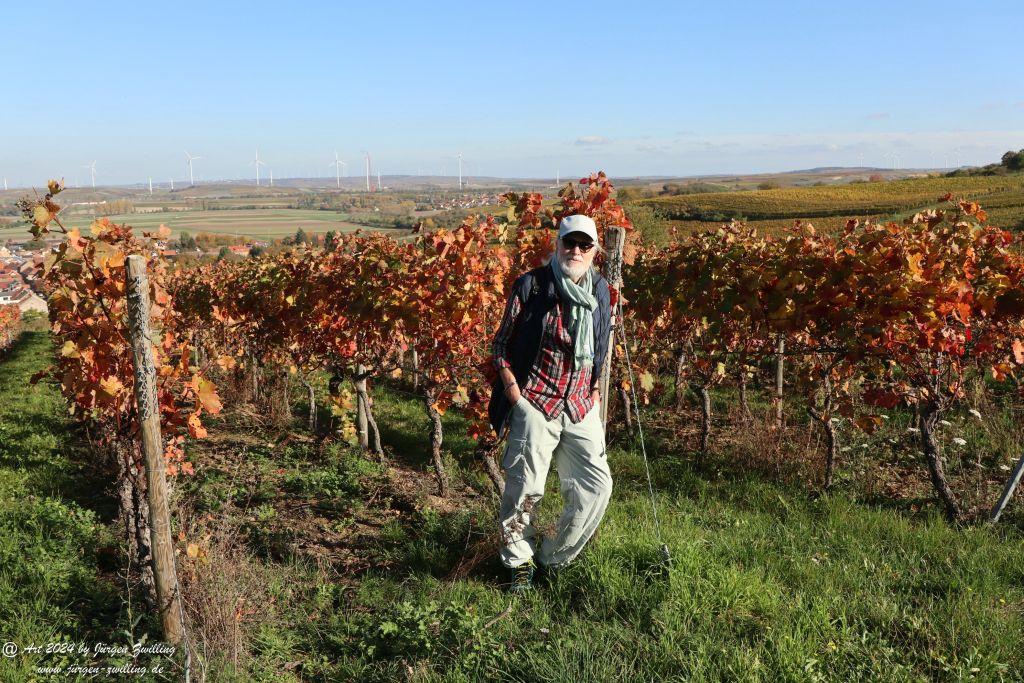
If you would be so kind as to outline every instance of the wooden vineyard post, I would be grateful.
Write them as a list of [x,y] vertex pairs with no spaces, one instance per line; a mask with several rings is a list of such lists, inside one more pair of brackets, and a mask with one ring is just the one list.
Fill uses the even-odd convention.
[[183,642],[184,632],[179,589],[176,573],[167,498],[167,490],[157,395],[157,379],[151,339],[149,288],[145,257],[133,254],[126,259],[128,324],[134,362],[134,383],[147,484],[147,496],[150,515],[152,566],[164,636],[167,643],[177,647]]
[[784,379],[784,366],[785,340],[781,335],[778,340],[776,358],[776,384],[775,388],[776,416],[776,424],[779,429],[783,428],[784,415],[783,411]]
[[623,252],[625,231],[621,227],[613,226],[606,230],[606,246],[607,257],[604,276],[610,285],[620,291],[620,304],[612,308],[612,317],[609,332],[607,357],[603,366],[599,383],[601,419],[605,429],[607,429],[607,419],[610,400],[609,388],[611,369],[614,357],[615,329],[623,323],[616,316],[617,311],[621,312],[621,300],[622,278]]
[[413,390],[418,391],[419,370],[418,353],[414,347],[411,351],[411,360],[412,382]]
[[991,514],[991,522],[998,522],[1007,504],[1024,475],[1024,455],[1018,461],[1012,473],[1005,486],[1002,494]]
[[366,392],[366,379],[361,377],[366,370],[365,365],[359,364],[356,369],[357,379],[355,384],[357,389],[357,428],[359,443],[362,449],[367,450],[369,449],[368,407],[365,400]]

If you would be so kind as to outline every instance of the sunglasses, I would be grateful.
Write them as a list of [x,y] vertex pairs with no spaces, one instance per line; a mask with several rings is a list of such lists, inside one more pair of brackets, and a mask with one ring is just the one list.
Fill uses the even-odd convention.
[[579,241],[569,238],[562,238],[561,240],[563,247],[566,251],[572,251],[573,248],[578,247],[583,254],[591,250],[595,245],[595,243],[591,241]]

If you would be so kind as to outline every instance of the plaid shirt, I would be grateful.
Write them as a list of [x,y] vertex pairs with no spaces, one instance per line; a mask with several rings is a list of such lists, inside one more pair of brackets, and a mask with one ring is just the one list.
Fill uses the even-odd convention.
[[[591,393],[596,384],[592,364],[578,369],[573,368],[575,352],[571,336],[564,324],[565,315],[561,301],[545,315],[539,353],[525,386],[520,388],[523,396],[550,420],[557,418],[563,409],[567,410],[572,423],[579,423],[594,405]],[[520,299],[513,293],[509,300],[499,329],[492,343],[493,362],[496,369],[512,368],[507,351],[515,325],[521,311]]]

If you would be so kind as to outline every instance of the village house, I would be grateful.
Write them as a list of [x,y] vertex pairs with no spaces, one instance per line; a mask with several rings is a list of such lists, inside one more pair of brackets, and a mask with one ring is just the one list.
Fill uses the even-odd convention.
[[0,305],[19,305],[19,307],[33,296],[32,292],[26,286],[18,284],[7,288],[0,287]]

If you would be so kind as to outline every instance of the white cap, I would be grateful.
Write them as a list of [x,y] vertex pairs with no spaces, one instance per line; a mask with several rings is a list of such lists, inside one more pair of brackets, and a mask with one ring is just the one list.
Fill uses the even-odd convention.
[[581,214],[577,214],[563,217],[559,224],[558,239],[568,234],[575,232],[579,232],[589,236],[594,243],[598,243],[598,236],[595,222],[588,216]]

